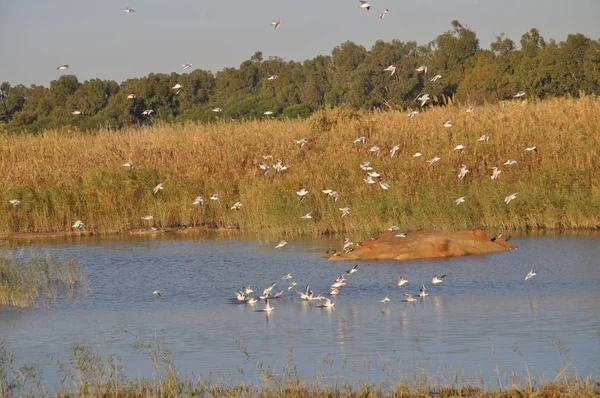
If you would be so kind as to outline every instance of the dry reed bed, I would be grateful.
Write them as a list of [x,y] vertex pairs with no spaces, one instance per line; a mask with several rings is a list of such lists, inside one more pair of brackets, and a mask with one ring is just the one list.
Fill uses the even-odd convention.
[[[599,150],[600,146],[600,102],[595,96],[578,99],[556,99],[533,103],[512,103],[482,106],[472,113],[465,113],[465,106],[434,107],[409,120],[404,112],[356,113],[344,110],[324,111],[307,120],[283,121],[224,122],[210,125],[159,125],[90,134],[67,131],[49,131],[41,135],[10,135],[0,137],[0,200],[0,233],[68,231],[76,219],[84,220],[86,232],[110,233],[151,226],[205,225],[287,236],[300,234],[355,233],[367,236],[397,223],[402,229],[435,227],[453,230],[468,228],[501,229],[539,229],[597,228],[600,224]],[[367,159],[382,176],[382,181],[392,184],[390,191],[362,182],[366,174],[358,165]],[[272,170],[264,177],[258,165],[267,154],[290,165],[292,169],[278,174]],[[320,192],[327,186],[338,190],[341,196],[337,203]],[[463,182],[456,177],[461,164],[467,165],[470,171]],[[295,193],[302,186],[311,194],[300,204]],[[498,166],[503,172],[497,181],[490,180],[492,166]],[[503,197],[520,191],[518,198],[506,207]],[[198,194],[207,202],[203,208],[191,205]],[[152,187],[165,180],[164,190],[154,197]],[[351,206],[350,215],[341,219],[339,207]],[[402,148],[393,159],[388,151],[397,143]],[[378,158],[368,150],[375,144],[383,150]],[[367,136],[367,145],[352,143],[358,136]],[[438,155],[442,160],[429,167],[426,160]],[[301,149],[294,141],[306,137],[309,143]],[[130,159],[137,166],[132,171],[121,165]],[[300,220],[301,215],[313,210],[313,220]],[[237,200],[244,204],[240,211],[229,210]],[[524,151],[527,145],[537,145],[539,153]],[[466,195],[466,202],[457,207],[453,200]],[[452,150],[458,143],[467,146],[462,153]],[[13,208],[7,201],[16,198],[23,202]],[[476,141],[483,134],[491,136],[488,143]],[[451,129],[441,126],[448,119],[456,123]],[[207,200],[215,192],[222,197],[218,202]],[[508,159],[518,160],[515,166],[502,165]],[[140,218],[150,214],[156,218],[149,223]],[[417,150],[425,156],[412,158]]]

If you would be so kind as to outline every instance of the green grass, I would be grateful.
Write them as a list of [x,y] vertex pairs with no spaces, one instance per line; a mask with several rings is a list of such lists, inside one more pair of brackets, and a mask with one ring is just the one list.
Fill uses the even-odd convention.
[[[101,130],[90,135],[66,130],[45,132],[39,135],[0,135],[0,165],[5,172],[0,175],[0,233],[71,232],[70,225],[79,218],[86,224],[84,230],[75,233],[116,233],[152,227],[196,226],[238,229],[249,232],[282,236],[352,233],[366,237],[397,223],[401,228],[482,229],[597,229],[600,225],[600,101],[596,96],[577,99],[557,99],[531,103],[512,102],[481,106],[475,113],[464,113],[468,105],[431,108],[409,120],[404,112],[357,112],[341,109],[320,112],[307,120],[224,122],[209,125],[187,124],[161,124],[118,131]],[[358,165],[367,159],[392,187],[388,192],[363,182],[365,174]],[[291,165],[291,170],[263,175],[258,165],[266,153]],[[320,193],[326,186],[340,191],[338,203]],[[300,204],[294,192],[305,186],[311,194]],[[458,169],[463,162],[470,170],[464,182],[457,179]],[[492,166],[499,166],[503,173],[495,182],[490,179]],[[202,195],[207,203],[203,208],[191,205],[197,195]],[[506,207],[503,197],[520,191],[518,198]],[[164,190],[154,197],[152,187],[164,180]],[[368,152],[373,144],[383,149],[380,158]],[[401,146],[396,158],[389,157],[389,149],[396,144]],[[341,219],[339,207],[351,206],[350,215]],[[306,137],[310,142],[302,149],[293,141]],[[443,160],[429,167],[426,160],[437,155]],[[137,165],[132,171],[120,165],[130,159]],[[354,138],[367,136],[367,145],[353,144]],[[453,200],[464,195],[468,201],[456,207]],[[538,146],[539,154],[524,151],[527,145]],[[237,200],[244,204],[238,212],[229,209]],[[484,133],[491,137],[488,144],[476,141]],[[458,143],[467,146],[461,154],[452,150]],[[312,210],[314,219],[307,221],[299,217]],[[207,199],[214,192],[221,194],[218,203]],[[450,129],[441,126],[446,119],[456,122]],[[18,198],[22,204],[13,207],[7,201]],[[502,165],[508,159],[518,160],[515,166]],[[418,150],[425,154],[417,160],[411,156]],[[155,216],[151,223],[140,219],[145,215]]]

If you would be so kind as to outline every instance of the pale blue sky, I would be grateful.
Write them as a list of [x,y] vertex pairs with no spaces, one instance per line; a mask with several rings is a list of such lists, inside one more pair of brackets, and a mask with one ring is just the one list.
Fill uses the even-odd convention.
[[[370,12],[359,8],[356,0],[134,0],[0,0],[0,82],[47,85],[62,74],[54,69],[61,64],[70,64],[69,73],[76,74],[81,81],[96,77],[121,81],[128,78],[144,76],[152,72],[181,72],[180,64],[190,62],[196,68],[218,71],[226,67],[236,67],[256,51],[262,51],[265,57],[276,55],[288,60],[302,61],[320,54],[329,54],[334,47],[347,40],[369,47],[378,39],[409,41],[425,44],[450,28],[450,21],[454,19],[476,31],[482,47],[488,48],[495,35],[503,32],[518,43],[521,35],[533,27],[538,28],[546,39],[564,40],[569,33],[581,33],[595,39],[600,38],[600,0],[427,0],[423,1],[373,0]],[[270,24],[275,18],[284,22],[276,33]],[[385,8],[391,10],[384,21],[379,20],[377,16]],[[128,6],[134,8],[134,13],[126,14],[121,11]]]

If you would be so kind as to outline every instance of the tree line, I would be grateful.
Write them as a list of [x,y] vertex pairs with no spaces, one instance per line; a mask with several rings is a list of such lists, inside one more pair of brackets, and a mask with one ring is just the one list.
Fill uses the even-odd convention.
[[[50,83],[49,87],[16,85],[5,82],[0,85],[0,130],[38,132],[48,128],[77,126],[84,131],[102,127],[121,128],[128,125],[150,123],[156,120],[209,122],[225,119],[247,119],[269,117],[290,118],[305,117],[322,108],[344,106],[359,109],[398,109],[417,108],[416,97],[427,92],[432,100],[426,107],[447,103],[449,99],[472,104],[510,99],[519,91],[524,91],[528,97],[540,98],[600,93],[600,42],[579,34],[570,34],[565,41],[545,40],[537,29],[532,29],[521,37],[519,49],[514,41],[500,34],[488,49],[481,49],[475,32],[453,20],[451,28],[426,45],[396,40],[389,42],[377,41],[370,50],[349,41],[334,48],[330,56],[321,55],[303,62],[286,61],[276,56],[264,60],[261,52],[257,52],[237,68],[226,68],[214,74],[209,71],[197,69],[189,73],[151,74],[145,77],[125,80],[120,84],[111,80],[91,79],[82,83],[73,75],[64,75]],[[422,65],[427,66],[428,73],[416,71]],[[391,64],[396,68],[395,72],[383,71]],[[178,83],[183,88],[173,89]]]

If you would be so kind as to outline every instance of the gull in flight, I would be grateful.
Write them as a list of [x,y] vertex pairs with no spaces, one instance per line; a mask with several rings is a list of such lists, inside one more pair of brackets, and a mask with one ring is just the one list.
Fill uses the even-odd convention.
[[354,143],[358,143],[365,144],[366,142],[366,137],[364,136],[360,136],[362,137],[359,137],[352,142]]
[[498,179],[499,176],[501,172],[502,171],[497,168],[499,167],[494,167],[493,166],[492,171],[491,179],[494,180]]
[[277,292],[273,297],[275,299],[277,299],[281,297],[285,292],[285,290],[281,290]]
[[204,201],[202,197],[203,196],[197,196],[192,204],[195,205],[203,206],[204,205]]
[[370,171],[374,169],[370,166],[370,162],[366,161],[360,164],[360,168],[365,171]]
[[304,188],[301,188],[299,192],[298,190],[296,193],[299,198],[299,201],[304,201],[309,192]]
[[371,171],[373,172],[367,172],[368,176],[372,177],[373,178],[377,178],[381,177],[381,175],[375,171]]
[[389,189],[391,186],[391,184],[382,182],[380,181],[379,183],[380,187],[384,190],[389,190]]
[[216,201],[219,200],[219,195],[216,193],[215,193],[208,199]]
[[278,249],[284,247],[288,242],[284,240],[281,240],[276,246],[275,248]]
[[424,285],[422,285],[422,286],[419,290],[419,295],[422,299],[423,298],[427,296],[429,296],[429,293],[427,293]]
[[9,203],[13,205],[14,206],[18,206],[21,202],[20,200],[16,199],[12,199],[8,201],[10,202]]
[[443,282],[443,278],[447,276],[445,275],[438,276],[437,274],[432,277],[432,284],[438,284]]
[[439,161],[441,159],[437,156],[435,156],[435,157],[429,160],[428,159],[428,163],[430,166],[435,163]]
[[359,1],[360,3],[359,7],[362,8],[366,8],[364,9],[370,10],[371,5],[366,1],[362,0]]
[[478,141],[483,142],[489,142],[489,138],[491,138],[487,135],[482,135],[478,140]]
[[[422,153],[420,152],[416,152],[413,156],[414,158],[421,157],[422,155]],[[439,160],[438,158],[436,161]]]
[[416,297],[415,299],[412,294],[406,293],[404,293],[404,296],[408,297],[406,299],[407,302],[414,302],[416,301]]
[[401,238],[406,238],[408,236],[406,232],[401,232],[403,233],[396,234],[393,236]]
[[253,293],[255,291],[249,286],[245,287],[243,287],[242,290],[246,295]]
[[466,175],[469,171],[467,168],[467,166],[463,164],[462,166],[461,164],[461,168],[458,175],[458,179],[462,181]]
[[526,275],[525,280],[527,280],[531,278],[536,275],[538,275],[532,270]]
[[292,273],[290,273],[286,274],[286,275],[282,277],[282,280],[288,280],[292,278]]
[[452,127],[454,124],[455,123],[449,120],[445,122],[444,122],[443,126],[447,128]]
[[427,66],[423,65],[415,69],[415,71],[420,72],[424,72],[426,74],[428,69]]
[[172,88],[172,90],[177,90],[183,88],[183,87],[180,83],[176,83]]
[[322,297],[321,300],[325,301],[324,302],[323,304],[318,305],[318,307],[325,308],[331,308],[335,306],[335,303],[331,301],[331,299],[330,298],[326,298]]
[[289,291],[293,289],[297,284],[296,282],[292,281],[288,287],[287,290]]
[[246,304],[253,305],[257,303],[259,301],[255,298],[251,297],[245,300]]
[[143,117],[144,116],[150,116],[153,112],[154,114],[154,110],[150,109],[148,109],[142,112]]
[[265,160],[273,159],[273,156],[271,155],[264,155],[261,157]]
[[368,175],[367,177],[362,180],[364,181],[368,184],[375,184],[376,182],[371,175]]
[[329,290],[329,294],[333,296],[338,295],[339,293],[339,288],[337,288],[331,287]]
[[240,210],[242,207],[243,206],[242,203],[238,202],[236,202],[231,208],[231,210]]
[[526,95],[527,94],[523,91],[521,91],[517,92],[514,96],[514,98],[520,98]]
[[274,307],[270,306],[269,300],[267,299],[264,301],[266,302],[265,307],[261,310],[264,312],[269,313],[273,311],[274,309]]
[[529,152],[533,151],[537,153],[538,151],[537,147],[535,146],[529,146],[524,150],[529,151],[531,151]]
[[430,80],[431,82],[435,82],[443,77],[441,76],[443,75],[437,74],[431,79]]
[[72,226],[71,228],[74,229],[82,229],[84,227],[84,223],[80,220],[77,220]]
[[408,280],[404,278],[402,277],[404,276],[399,276],[397,279],[397,286],[399,287],[403,286],[403,285],[408,283]]
[[80,115],[83,113],[79,110],[75,110],[70,113],[73,115]]
[[222,108],[218,107],[217,108],[213,108],[212,111],[216,113],[220,113],[224,110]]
[[395,225],[394,225],[390,227],[386,230],[391,231],[395,231],[399,230],[399,227]]
[[381,303],[386,303],[390,301],[389,297],[387,296],[380,300]]
[[[384,10],[384,11],[379,14],[378,18],[380,19],[384,19],[386,14],[390,11],[387,9]],[[395,67],[394,70],[395,72]],[[393,76],[393,73],[392,74]]]
[[280,25],[281,25],[282,21],[278,19],[278,20],[273,21],[271,24],[273,27],[274,25],[274,30],[277,30]]
[[156,195],[160,190],[164,190],[163,189],[164,182],[159,183],[157,186],[156,185],[153,189],[153,194]]
[[242,302],[247,300],[246,295],[241,291],[235,291],[234,294],[236,297],[237,301],[238,301]]
[[301,219],[312,219],[312,211],[310,211],[310,212],[301,217]]
[[153,220],[154,217],[152,215],[149,215],[141,217],[142,220],[144,220],[148,221]]
[[421,102],[420,105],[422,107],[424,106],[426,102],[431,100],[429,95],[428,93],[424,93],[416,98],[416,101],[420,101]]
[[69,69],[69,65],[65,64],[66,65],[61,65],[56,68],[56,70],[65,70]]
[[377,157],[380,155],[380,151],[381,151],[379,147],[377,146],[373,146],[368,150],[371,152],[375,153]]
[[303,138],[299,140],[295,140],[295,143],[301,146],[299,147],[301,148],[309,141],[305,138]]
[[267,296],[268,297],[272,291],[276,284],[276,282],[273,282],[271,285],[263,290],[263,296]]
[[136,99],[137,96],[135,95],[137,94],[131,93],[127,96],[127,99]]
[[394,157],[396,153],[400,148],[400,145],[395,145],[395,146],[391,148],[390,153],[390,157]]
[[269,172],[270,168],[267,164],[263,163],[260,163],[259,166],[260,169],[264,171],[263,175],[265,175]]
[[288,165],[283,165],[282,161],[281,160],[277,160],[276,164],[274,165],[273,166],[277,173],[281,171],[287,170],[291,167]]
[[130,168],[128,169],[133,169],[134,167],[134,163],[131,161],[129,161],[125,163],[121,166],[126,167]]
[[464,197],[460,197],[454,201],[458,207],[459,203],[460,204],[465,202],[466,198],[466,196],[462,196]]
[[122,11],[125,13],[130,13],[135,12],[135,10],[129,7],[125,7],[127,8]]
[[513,165],[517,163],[517,161],[516,160],[512,160],[511,159],[507,160],[504,164],[505,165]]
[[505,198],[504,200],[507,205],[513,200],[516,199],[517,194],[519,194],[519,192],[516,192],[506,197]]
[[410,118],[414,118],[419,112],[417,111],[414,111],[410,112],[407,116]]
[[270,116],[274,114],[274,112],[272,111],[267,111],[262,114],[265,115]]
[[279,76],[275,75],[271,75],[266,79],[269,81],[273,81]]
[[358,264],[354,266],[346,271],[346,274],[350,275],[356,272],[357,272]]
[[384,69],[384,71],[392,72],[390,74],[390,76],[393,76],[395,74],[396,68],[395,66],[391,65]]
[[463,149],[465,148],[464,145],[460,144],[458,145],[453,149],[456,151],[458,150],[459,151],[465,150]]
[[349,212],[351,208],[349,207],[345,207],[343,208],[339,208],[339,209],[341,212],[341,217],[343,217],[349,214]]
[[184,70],[189,68],[193,65],[190,63],[185,63],[181,65],[182,69],[184,69]]
[[164,292],[160,290],[156,290],[152,292],[152,294],[160,297],[163,293]]
[[471,113],[475,111],[476,111],[477,108],[475,107],[471,107],[466,110],[467,113]]

